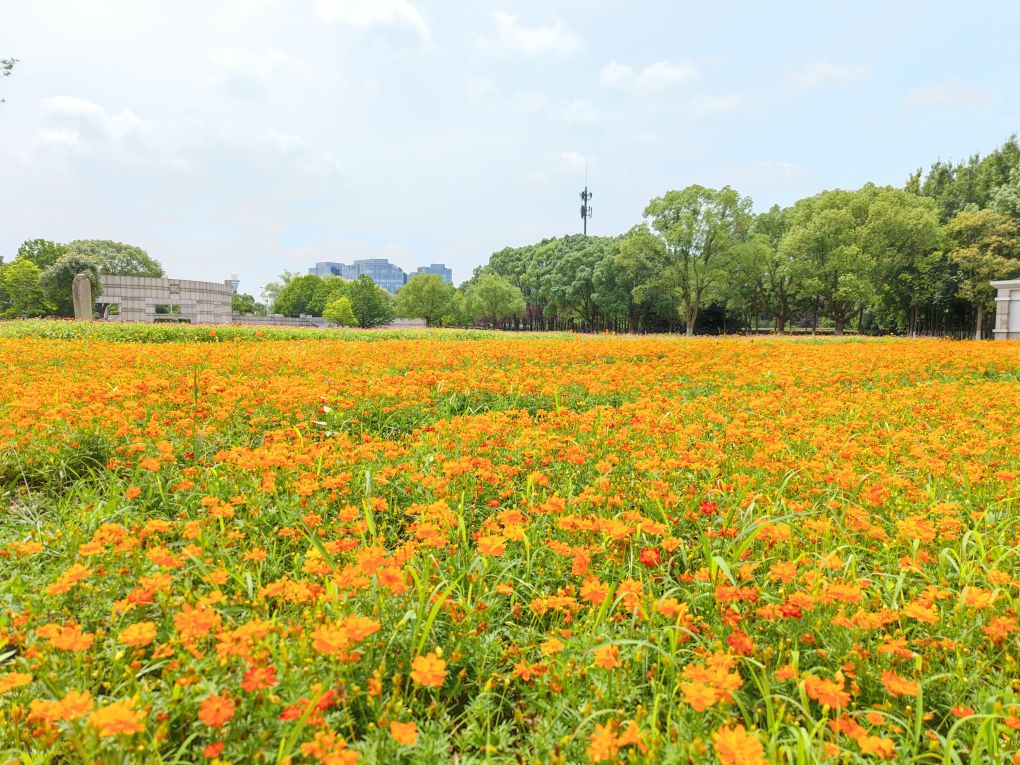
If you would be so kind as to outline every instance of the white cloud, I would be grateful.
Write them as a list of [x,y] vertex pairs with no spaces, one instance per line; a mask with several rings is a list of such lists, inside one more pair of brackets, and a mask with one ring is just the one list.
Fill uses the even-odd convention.
[[935,109],[962,109],[988,107],[997,100],[997,92],[957,78],[952,78],[944,82],[913,90],[907,93],[903,100],[908,106]]
[[[256,143],[254,155],[267,168],[292,170],[309,177],[328,177],[339,173],[340,165],[335,156],[329,151],[309,142],[303,138],[266,127]],[[262,147],[269,151],[259,151]]]
[[801,70],[793,74],[789,79],[798,87],[804,89],[812,89],[855,82],[865,78],[870,74],[870,70],[867,66],[851,65],[835,65],[822,59],[811,63]]
[[641,92],[649,92],[660,91],[694,82],[700,79],[701,75],[695,64],[687,60],[672,62],[664,60],[652,64],[639,71],[630,66],[613,60],[601,70],[600,81],[603,87]]
[[739,95],[732,93],[714,95],[700,94],[693,98],[690,105],[694,114],[699,117],[708,117],[717,115],[730,114],[738,110],[741,105],[741,99]]
[[231,75],[252,75],[262,79],[268,79],[277,75],[300,76],[304,77],[310,74],[309,70],[301,61],[278,49],[261,52],[232,48],[221,48],[212,52],[211,57],[214,63]]
[[559,158],[561,167],[569,171],[583,171],[590,165],[592,160],[579,152],[568,150],[561,153]]
[[560,109],[560,116],[564,121],[572,123],[590,123],[595,121],[599,118],[599,113],[591,103],[583,99],[578,99],[563,105]]
[[432,40],[431,31],[418,9],[408,0],[319,0],[316,7],[318,15],[325,20],[332,23],[339,23],[361,29],[371,29],[376,28],[405,31],[414,35],[423,46],[429,46]]
[[524,26],[519,23],[520,16],[496,10],[491,13],[496,23],[496,38],[479,38],[478,43],[479,48],[488,52],[529,57],[545,54],[560,56],[566,56],[581,48],[581,40],[573,31],[569,29],[561,18],[554,17],[546,25]]
[[62,134],[59,140],[66,143],[71,135],[76,143],[78,138],[112,137],[118,139],[142,132],[146,127],[146,123],[130,110],[125,110],[115,115],[111,115],[100,105],[90,100],[69,96],[55,96],[42,99],[41,104],[45,115],[65,125],[64,129],[57,131],[47,131],[51,134],[58,132]]

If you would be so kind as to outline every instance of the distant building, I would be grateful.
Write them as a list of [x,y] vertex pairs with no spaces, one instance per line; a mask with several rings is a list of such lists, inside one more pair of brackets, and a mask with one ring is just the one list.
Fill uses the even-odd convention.
[[440,276],[445,283],[453,284],[453,274],[451,269],[442,264],[434,263],[428,266],[422,266],[417,269],[416,274],[431,274]]
[[[355,260],[351,265],[334,262],[318,262],[308,273],[320,276],[335,276],[352,281],[362,275],[368,275],[381,287],[393,294],[407,282],[408,276],[402,269],[383,258]],[[415,273],[429,273],[439,275],[444,281],[452,283],[452,270],[441,264],[419,267]]]

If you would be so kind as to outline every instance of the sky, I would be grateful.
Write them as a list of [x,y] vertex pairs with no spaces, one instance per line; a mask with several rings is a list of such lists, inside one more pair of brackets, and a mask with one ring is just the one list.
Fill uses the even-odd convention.
[[384,256],[407,270],[438,261],[450,265],[459,283],[496,250],[580,231],[579,205],[587,161],[593,211],[589,233],[616,235],[638,223],[649,199],[693,183],[735,187],[761,210],[830,188],[855,188],[869,181],[899,186],[918,167],[988,152],[1020,128],[1020,3],[919,1],[699,2],[672,0],[461,1],[442,0],[0,0],[0,57],[20,59],[0,86],[0,255],[10,261],[23,239],[111,239],[141,246],[162,263],[171,277],[220,281],[237,272],[243,292],[254,294],[284,269],[303,272],[318,261]]

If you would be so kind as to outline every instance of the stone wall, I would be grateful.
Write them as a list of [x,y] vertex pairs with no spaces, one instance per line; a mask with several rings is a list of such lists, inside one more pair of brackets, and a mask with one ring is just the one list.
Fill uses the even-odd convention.
[[[328,322],[321,317],[302,316],[295,318],[274,314],[267,316],[244,315],[234,314],[231,320],[234,324],[262,326],[311,327],[323,328],[328,326]],[[426,325],[424,319],[412,319],[398,318],[379,329],[424,329]]]
[[995,339],[1011,339],[1020,340],[1020,279],[992,282],[992,286],[997,289],[994,335]]
[[[221,324],[231,322],[232,289],[228,283],[215,283],[177,279],[101,275],[102,294],[95,299],[100,309],[100,316],[111,321],[152,323],[158,320],[185,320],[195,323]],[[180,312],[157,313],[157,306],[175,306]],[[118,305],[119,313],[109,313],[109,306]]]

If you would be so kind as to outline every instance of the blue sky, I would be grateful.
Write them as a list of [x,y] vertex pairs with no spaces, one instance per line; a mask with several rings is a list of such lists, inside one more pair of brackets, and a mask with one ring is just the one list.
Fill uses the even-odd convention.
[[617,234],[637,223],[649,198],[692,183],[734,186],[763,209],[832,187],[856,187],[869,180],[900,185],[914,168],[990,150],[1020,128],[1020,4],[1008,2],[684,2],[622,1],[282,0],[26,2],[0,0],[0,56],[21,59],[15,72],[0,87],[0,252],[9,260],[24,238],[109,238],[141,245],[176,277],[219,280],[235,271],[252,294],[282,269],[303,270],[316,261],[385,256],[407,269],[437,261],[449,264],[460,282],[495,249],[580,230],[578,201],[587,157],[594,196],[592,233]]

